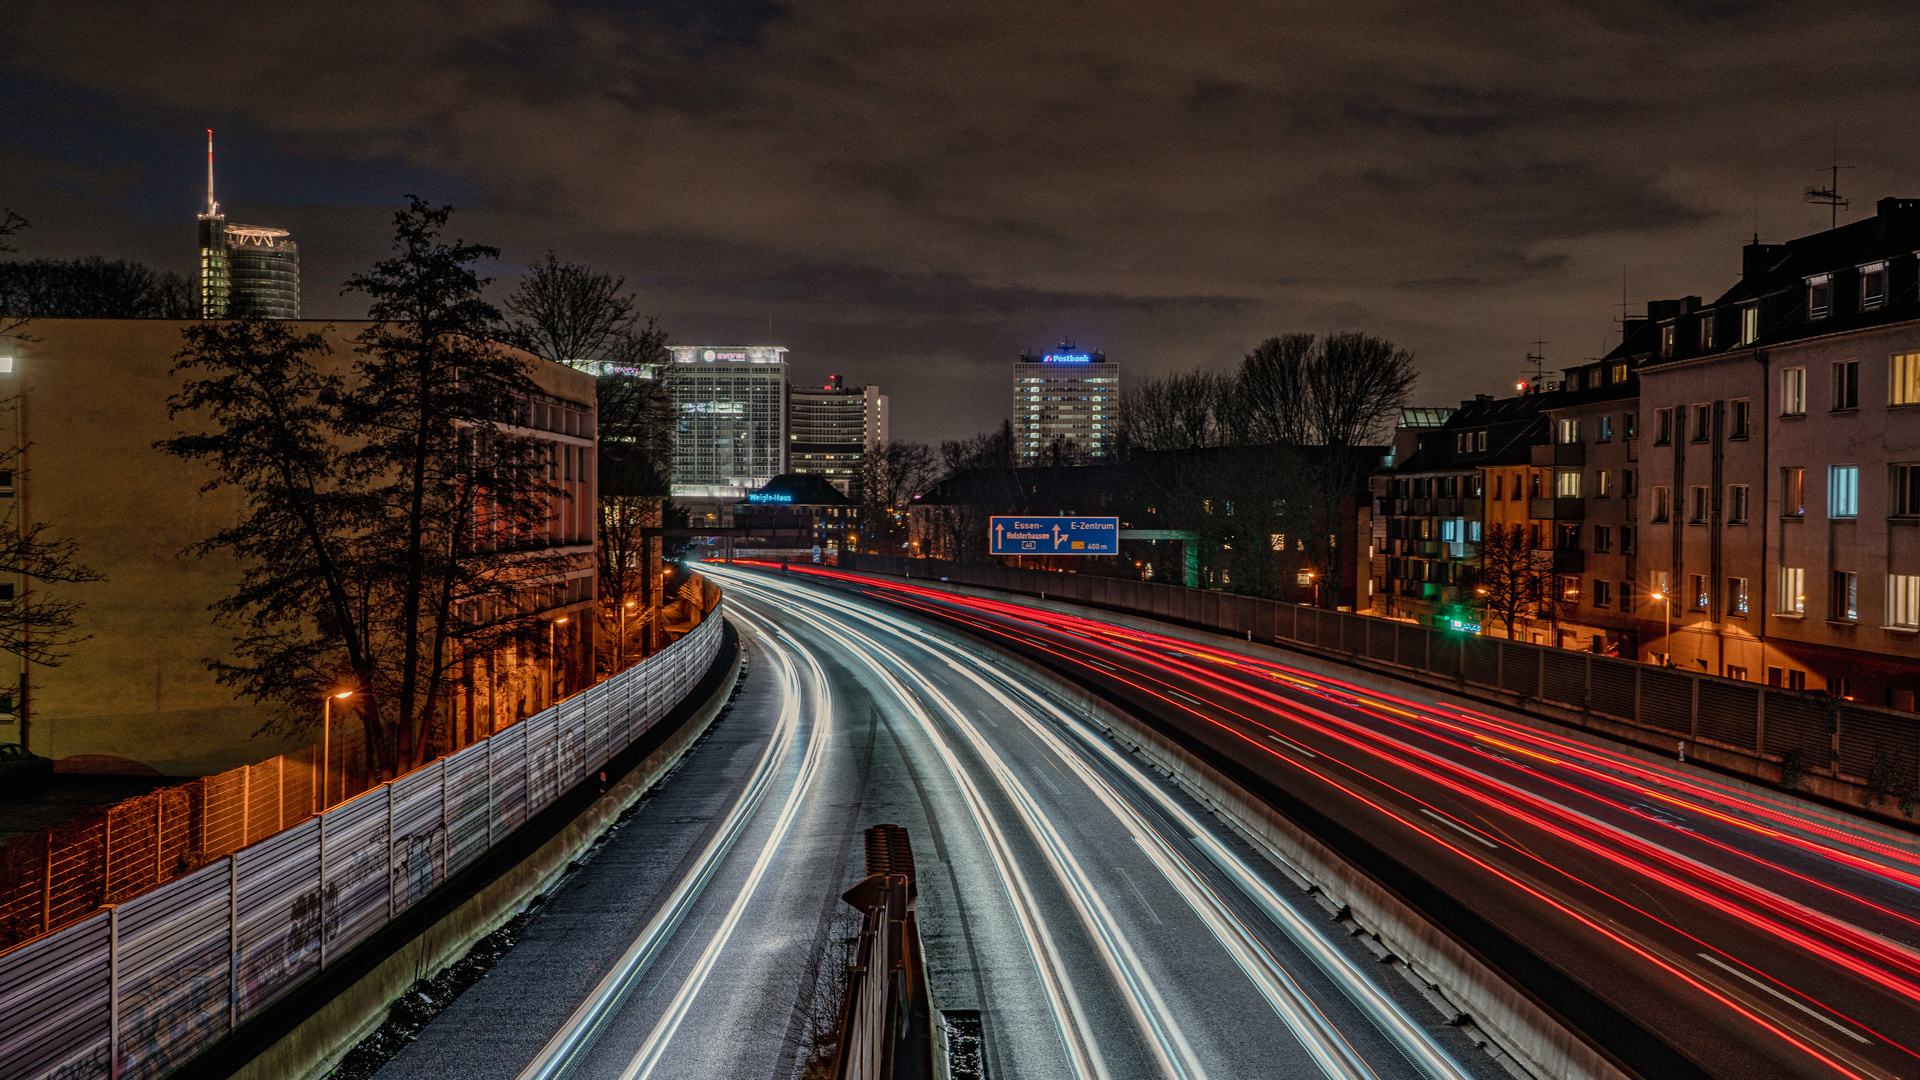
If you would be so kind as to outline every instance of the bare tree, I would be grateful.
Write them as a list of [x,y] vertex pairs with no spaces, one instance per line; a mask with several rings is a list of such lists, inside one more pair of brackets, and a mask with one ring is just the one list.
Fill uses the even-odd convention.
[[1551,556],[1534,548],[1528,530],[1516,524],[1495,524],[1488,530],[1479,546],[1480,562],[1473,579],[1474,607],[1481,615],[1482,624],[1497,623],[1503,626],[1509,639],[1516,638],[1518,625],[1541,615],[1544,607],[1551,604]]
[[897,555],[905,545],[907,533],[904,516],[913,497],[924,492],[936,477],[935,456],[931,448],[921,443],[894,441],[871,446],[863,456],[861,480],[863,542],[866,549],[877,554]]
[[1196,449],[1222,445],[1226,440],[1226,428],[1220,421],[1221,408],[1236,398],[1230,381],[1210,372],[1197,371],[1137,380],[1120,391],[1117,440],[1125,452]]
[[1303,445],[1320,441],[1313,425],[1309,403],[1311,372],[1323,355],[1313,335],[1293,333],[1265,340],[1244,358],[1233,389],[1237,407],[1231,420],[1238,441],[1252,444],[1269,443]]
[[633,330],[637,319],[635,303],[630,294],[623,294],[624,277],[561,261],[550,251],[544,263],[533,266],[503,305],[509,318],[507,338],[511,343],[545,359],[562,364],[601,359]]

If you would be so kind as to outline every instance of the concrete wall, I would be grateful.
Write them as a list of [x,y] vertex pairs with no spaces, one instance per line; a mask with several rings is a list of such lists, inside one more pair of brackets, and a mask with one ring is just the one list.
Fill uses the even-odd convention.
[[[314,740],[258,736],[270,713],[215,682],[203,661],[228,654],[233,635],[214,624],[208,606],[234,589],[241,567],[223,554],[200,558],[185,553],[189,546],[236,520],[241,506],[231,490],[201,493],[210,471],[161,453],[153,444],[185,429],[168,418],[167,401],[183,382],[170,371],[189,322],[165,320],[51,319],[34,321],[0,350],[14,355],[12,376],[0,376],[0,395],[22,394],[19,416],[27,442],[15,493],[27,516],[78,542],[80,558],[107,578],[101,583],[55,588],[54,594],[86,604],[79,623],[90,636],[62,667],[32,669],[29,744],[35,752],[80,768],[198,775],[251,763]],[[534,372],[546,392],[592,411],[595,381],[586,374],[543,363]],[[335,350],[332,361],[344,368],[353,360],[351,340],[365,323],[299,322],[294,329],[323,332]],[[0,654],[0,683],[12,683],[18,660]],[[0,742],[20,739],[15,717],[4,717]],[[582,634],[575,646],[591,658],[591,638]],[[0,445],[16,434],[0,427]],[[15,419],[0,412],[0,426]]]

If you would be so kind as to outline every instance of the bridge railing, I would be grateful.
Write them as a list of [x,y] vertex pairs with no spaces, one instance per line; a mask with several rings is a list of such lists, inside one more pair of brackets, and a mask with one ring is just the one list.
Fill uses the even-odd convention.
[[1920,716],[1804,692],[1589,653],[1439,629],[1390,619],[1152,582],[1009,567],[863,555],[842,557],[842,569],[951,582],[1082,603],[1275,643],[1289,643],[1498,691],[1625,723],[1647,732],[1778,764],[1781,769],[1837,781],[1870,805],[1885,799],[1910,815],[1920,788]]
[[446,757],[67,926],[0,954],[0,1080],[105,1078],[116,1080],[165,1076],[338,959],[450,876],[468,865],[659,722],[704,678],[721,644],[723,620],[709,617],[672,645],[585,691]]

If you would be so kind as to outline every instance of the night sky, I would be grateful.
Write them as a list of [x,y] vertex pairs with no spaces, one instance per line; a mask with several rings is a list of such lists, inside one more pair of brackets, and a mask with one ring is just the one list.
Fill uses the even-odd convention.
[[501,280],[547,252],[623,273],[680,343],[765,343],[787,344],[801,381],[836,372],[892,394],[895,438],[941,440],[997,424],[1007,413],[1010,359],[1069,335],[1140,374],[1233,363],[1259,339],[1284,331],[1373,330],[1417,351],[1424,372],[1415,403],[1440,404],[1509,387],[1537,337],[1553,367],[1597,355],[1617,340],[1622,288],[1638,311],[1649,297],[1717,293],[1737,279],[1740,246],[1755,232],[1773,242],[1825,228],[1828,211],[1802,200],[1837,152],[1856,218],[1883,195],[1920,196],[1920,5],[1903,2],[1219,3],[538,2],[158,3],[14,0],[0,45],[0,201],[34,220],[21,255],[122,255],[188,273],[203,182],[202,128],[217,129],[221,199],[232,220],[291,229],[302,248],[304,310],[314,318],[360,314],[335,284],[383,252],[390,211],[408,191],[462,207],[461,233],[502,247]]

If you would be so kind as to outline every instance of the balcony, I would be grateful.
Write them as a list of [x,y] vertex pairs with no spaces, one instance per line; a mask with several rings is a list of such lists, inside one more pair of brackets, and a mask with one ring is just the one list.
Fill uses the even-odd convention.
[[1531,463],[1535,468],[1583,466],[1586,462],[1585,443],[1564,444],[1551,443],[1531,447]]
[[1585,500],[1579,497],[1538,497],[1529,499],[1529,518],[1539,520],[1566,520],[1571,521],[1584,520],[1585,514],[1584,508]]

